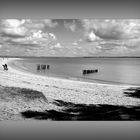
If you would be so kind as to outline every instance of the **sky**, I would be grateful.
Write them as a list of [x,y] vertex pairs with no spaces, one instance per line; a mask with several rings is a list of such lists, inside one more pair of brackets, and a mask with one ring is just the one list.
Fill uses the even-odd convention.
[[0,55],[17,56],[54,56],[67,57],[98,56],[140,56],[140,19],[0,19]]

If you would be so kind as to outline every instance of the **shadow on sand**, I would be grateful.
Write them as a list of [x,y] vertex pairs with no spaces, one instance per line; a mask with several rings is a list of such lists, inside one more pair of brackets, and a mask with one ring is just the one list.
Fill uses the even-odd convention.
[[81,104],[76,104],[69,102],[65,102],[60,100],[56,100],[55,99],[54,104],[64,108],[61,110],[47,110],[43,112],[33,111],[29,110],[21,113],[24,118],[31,118],[41,120],[45,120],[49,119],[50,120],[54,120],[58,121],[60,120],[64,121],[69,120],[84,120],[88,121],[93,120],[99,121],[97,120],[108,120],[112,121],[117,120],[140,120],[140,106],[125,106],[107,105],[102,104],[104,105],[99,104],[97,105],[89,104],[91,105]]
[[126,95],[126,96],[136,98],[140,98],[140,88],[130,88],[128,89],[123,93]]

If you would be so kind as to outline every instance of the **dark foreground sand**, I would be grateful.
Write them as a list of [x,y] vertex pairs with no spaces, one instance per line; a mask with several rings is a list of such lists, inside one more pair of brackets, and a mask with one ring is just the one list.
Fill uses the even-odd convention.
[[[140,110],[140,106],[124,106],[114,105],[100,104],[96,105],[92,104],[88,105],[84,104],[77,104],[69,102],[65,102],[60,100],[47,100],[45,96],[40,92],[34,90],[22,88],[8,87],[6,87],[0,86],[0,120],[27,120],[31,119],[42,120],[91,120],[140,120],[140,116],[139,114]],[[139,99],[140,89],[138,90],[134,90],[136,91],[134,95]],[[125,93],[129,96],[131,96],[129,92]]]
[[22,112],[29,110],[36,111],[44,111],[48,109],[54,109],[56,110],[60,107],[54,106],[56,105],[51,104],[51,99],[49,102],[46,98],[42,93],[34,90],[22,88],[8,87],[0,86],[0,120],[23,120],[24,118],[21,113]]

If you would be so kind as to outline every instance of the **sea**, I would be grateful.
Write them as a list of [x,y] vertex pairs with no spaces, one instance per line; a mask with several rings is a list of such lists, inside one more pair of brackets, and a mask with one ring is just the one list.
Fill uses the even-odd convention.
[[[140,86],[140,58],[133,58],[129,57],[127,58],[113,57],[109,58],[103,57],[76,57],[64,58],[66,57],[50,57],[44,58],[46,57],[42,58],[24,58],[21,60],[16,60],[14,64],[16,68],[40,75],[46,76],[57,77],[73,79],[85,80],[86,81],[104,83],[119,84],[132,85],[136,85]],[[50,69],[41,70],[37,70],[37,65],[50,65]],[[83,70],[93,70],[98,68],[98,72],[95,73],[83,74]]]

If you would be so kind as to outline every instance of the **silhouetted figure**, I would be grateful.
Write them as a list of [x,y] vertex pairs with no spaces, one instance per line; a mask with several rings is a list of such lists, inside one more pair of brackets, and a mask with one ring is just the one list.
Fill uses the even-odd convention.
[[96,69],[95,72],[98,72],[98,69]]
[[90,72],[90,70],[87,70],[87,74],[91,73]]
[[5,70],[8,70],[8,66],[9,65],[5,64]]
[[83,70],[83,74],[85,75],[86,74],[86,70]]
[[46,70],[46,65],[41,65],[41,69],[44,70]]
[[47,65],[47,69],[50,69],[50,65]]
[[3,65],[2,65],[4,69],[4,70],[8,70],[8,68],[7,64]]
[[37,70],[40,70],[40,64],[37,65]]
[[97,73],[98,71],[98,69],[94,69],[96,70],[83,70],[83,75],[93,73]]

